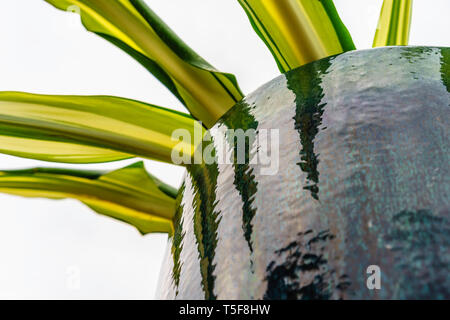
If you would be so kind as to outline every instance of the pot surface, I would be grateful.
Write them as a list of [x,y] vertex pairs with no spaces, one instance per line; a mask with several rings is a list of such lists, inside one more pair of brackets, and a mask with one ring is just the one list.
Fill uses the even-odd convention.
[[[406,47],[389,47],[362,51],[350,52],[318,61],[292,71],[273,80],[245,98],[222,117],[212,130],[212,142],[205,142],[204,147],[215,151],[216,160],[220,159],[223,146],[233,153],[228,164],[222,159],[211,164],[190,165],[178,199],[179,205],[175,221],[175,234],[170,240],[160,279],[159,298],[167,299],[450,299],[450,240],[449,205],[450,183],[449,166],[450,48]],[[244,154],[238,150],[241,145],[229,129],[255,130],[255,139],[246,139]]]

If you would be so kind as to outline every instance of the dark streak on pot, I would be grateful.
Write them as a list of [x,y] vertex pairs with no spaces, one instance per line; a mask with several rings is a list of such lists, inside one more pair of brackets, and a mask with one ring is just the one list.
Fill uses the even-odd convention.
[[310,191],[313,198],[319,201],[319,173],[317,169],[319,162],[318,156],[315,152],[314,144],[314,140],[320,129],[325,104],[321,102],[324,95],[321,86],[321,76],[326,73],[331,64],[332,59],[325,59],[312,64],[306,65],[297,72],[286,73],[288,87],[296,95],[296,114],[294,118],[295,122],[295,128],[298,132],[300,137],[302,147],[300,151],[301,162],[298,163],[301,170],[307,174],[307,181],[303,189]]
[[[216,200],[216,194],[218,171],[218,167],[216,161],[212,164],[190,165],[187,169],[192,178],[195,194],[193,202],[195,212],[194,215],[194,232],[196,237],[202,278],[202,287],[205,295],[205,299],[210,300],[215,300],[214,287],[215,277],[213,274],[215,268],[214,263],[214,259],[217,243],[217,229],[220,222],[219,213],[215,212]],[[212,141],[204,142],[204,147],[206,148]]]
[[183,248],[183,241],[185,234],[183,231],[183,217],[184,205],[180,202],[182,202],[182,196],[185,190],[185,184],[184,181],[179,190],[179,194],[176,201],[176,209],[174,217],[174,224],[175,228],[173,237],[172,246],[173,265],[172,276],[176,290],[176,295],[178,295],[178,290],[180,278],[182,263],[180,260],[180,256]]
[[[234,179],[234,184],[240,195],[242,200],[242,209],[243,213],[242,220],[242,227],[244,232],[244,236],[248,244],[250,251],[253,252],[252,241],[251,239],[253,231],[252,220],[255,216],[256,210],[253,206],[254,197],[257,192],[257,183],[255,179],[254,170],[249,164],[254,154],[251,154],[251,150],[254,142],[251,135],[249,136],[245,135],[245,163],[238,163],[238,148],[239,142],[236,136],[227,136],[228,143],[232,146],[234,150],[233,154]],[[243,100],[234,107],[240,111],[228,113],[223,117],[222,122],[229,128],[239,128],[245,131],[250,129],[257,130],[258,124],[253,115],[249,112],[251,107]]]
[[450,94],[450,48],[442,48],[440,49],[441,53],[441,69],[442,81],[447,89],[447,90]]
[[[286,247],[276,252],[280,260],[285,262],[282,264],[278,264],[274,261],[270,263],[267,269],[267,276],[268,288],[263,299],[289,300],[324,300],[329,299],[336,290],[344,291],[351,285],[347,275],[340,276],[336,284],[334,284],[334,273],[336,272],[329,264],[323,252],[327,251],[330,244],[336,237],[327,230],[316,232],[312,230],[298,233],[298,240],[291,243]],[[311,273],[310,281],[306,280],[300,274]]]

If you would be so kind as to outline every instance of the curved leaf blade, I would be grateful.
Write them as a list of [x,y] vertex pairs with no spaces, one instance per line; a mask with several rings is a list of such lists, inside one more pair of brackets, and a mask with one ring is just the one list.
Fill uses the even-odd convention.
[[72,198],[80,201],[99,213],[125,222],[134,226],[143,234],[155,232],[173,233],[172,221],[175,210],[175,199],[167,195],[162,189],[174,189],[155,178],[146,171],[141,161],[127,167],[110,172],[104,173],[92,171],[39,168],[24,170],[0,171],[0,192],[18,196],[57,199]]
[[238,0],[246,13],[254,29],[270,50],[281,72],[283,73],[310,62],[329,56],[356,49],[346,27],[342,22],[332,1],[328,0],[313,1],[309,0]]
[[195,153],[192,145],[180,145],[180,142],[172,140],[172,132],[177,129],[183,129],[192,134],[199,126],[196,121],[188,115],[159,107],[128,99],[108,96],[83,96],[41,95],[17,92],[0,92],[0,152],[12,155],[47,161],[71,163],[93,163],[120,160],[137,156],[171,163],[172,150],[183,147],[180,152],[191,152],[190,157]]
[[412,14],[412,0],[384,0],[373,44],[373,47],[392,46],[400,46],[407,45],[409,40],[410,27]]
[[210,127],[243,96],[233,75],[219,72],[187,46],[142,0],[45,0],[59,9],[79,12],[83,23],[86,29],[100,35],[121,48],[137,60],[152,73],[173,93],[184,103],[193,116]]

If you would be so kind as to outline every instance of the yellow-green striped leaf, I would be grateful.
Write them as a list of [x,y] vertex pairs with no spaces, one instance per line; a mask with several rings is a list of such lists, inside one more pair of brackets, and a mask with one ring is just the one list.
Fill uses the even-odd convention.
[[44,0],[60,9],[78,12],[86,29],[95,33],[110,41],[127,52],[136,59],[151,72],[183,102],[194,117],[202,121],[207,126],[212,126],[218,118],[242,98],[242,94],[233,75],[219,72],[187,46],[142,0]]
[[351,36],[339,17],[332,0],[245,0],[238,0],[246,12],[253,27],[259,36],[264,41],[274,57],[281,72],[285,72],[310,62],[329,56],[355,49]]
[[189,141],[180,142],[172,140],[172,132],[177,129],[184,129],[191,133],[199,127],[198,122],[186,114],[128,99],[106,96],[62,96],[43,95],[15,92],[0,92],[0,152],[17,156],[47,161],[71,163],[93,163],[120,160],[136,156],[167,162],[171,162],[171,154],[174,149],[186,153],[190,152],[189,157],[195,153]]
[[175,210],[175,200],[176,190],[155,178],[146,171],[142,162],[138,162],[130,166],[107,173],[91,171],[39,168],[24,170],[0,171],[0,192],[25,197],[34,197],[56,199],[72,198],[80,201],[99,213],[128,223],[134,226],[143,234],[155,232],[173,233],[173,217]]
[[412,10],[412,0],[384,0],[375,36],[374,40],[373,47],[391,46],[398,45],[407,45],[409,38]]

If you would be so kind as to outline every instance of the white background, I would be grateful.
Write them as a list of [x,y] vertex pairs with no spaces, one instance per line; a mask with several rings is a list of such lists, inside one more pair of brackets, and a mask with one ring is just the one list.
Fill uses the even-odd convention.
[[[0,194],[0,298],[77,299],[145,299],[154,297],[160,265],[163,257],[167,235],[141,236],[133,227],[96,214],[74,200],[53,201],[42,199],[26,199]],[[76,15],[59,11],[42,0],[0,0],[0,91],[10,90],[54,94],[103,94],[132,98],[183,111],[181,104],[144,69],[124,53],[98,37],[85,31]],[[279,74],[271,55],[250,27],[246,16],[235,0],[146,0],[152,9],[161,17],[196,51],[220,70],[236,74],[243,92],[248,93]],[[410,44],[450,46],[449,0],[415,0]],[[335,0],[339,13],[349,29],[358,48],[371,48],[382,0]],[[184,169],[146,160],[146,168],[163,180],[177,187],[181,182]],[[38,166],[67,166],[0,155],[0,170]],[[70,167],[100,169],[122,167],[134,161]],[[78,274],[80,281],[73,281]]]

